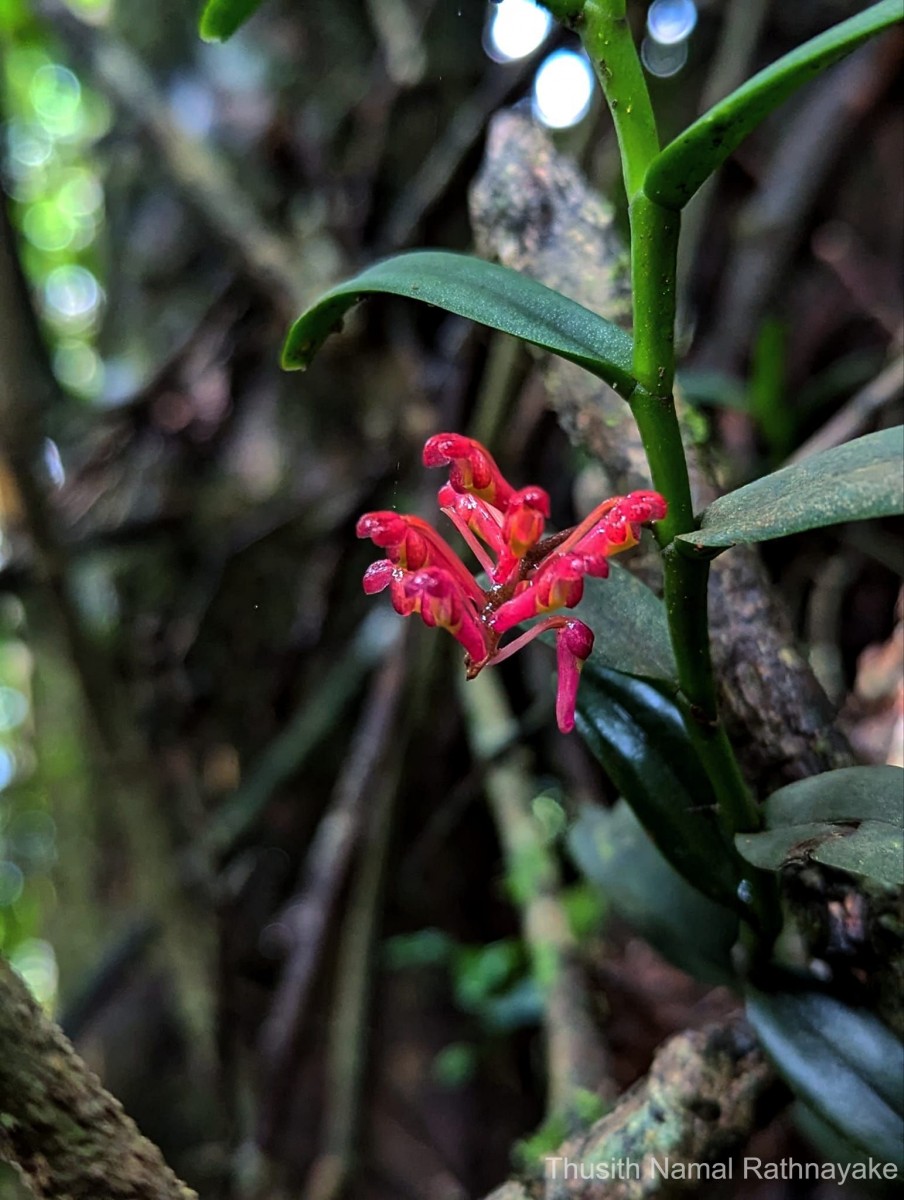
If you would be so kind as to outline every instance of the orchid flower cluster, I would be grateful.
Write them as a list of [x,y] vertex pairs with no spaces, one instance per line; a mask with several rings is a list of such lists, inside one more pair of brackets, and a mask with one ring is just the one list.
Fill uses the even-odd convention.
[[420,518],[391,511],[368,512],[357,522],[358,537],[368,537],[388,555],[368,568],[363,581],[365,593],[373,594],[388,588],[394,609],[403,616],[418,613],[427,626],[446,628],[465,648],[469,680],[491,663],[498,664],[545,631],[556,630],[558,678],[556,712],[559,729],[565,734],[573,729],[580,672],[593,647],[594,633],[584,622],[561,614],[548,616],[505,645],[500,644],[504,634],[522,622],[577,605],[583,596],[584,577],[604,578],[609,574],[608,557],[637,545],[642,524],[666,516],[666,501],[655,491],[640,491],[605,500],[573,529],[544,537],[544,525],[551,512],[547,491],[533,484],[517,491],[505,479],[489,452],[472,438],[445,432],[427,440],[422,459],[427,467],[450,466],[449,481],[438,491],[439,504],[482,566],[490,586],[484,588],[440,534]]

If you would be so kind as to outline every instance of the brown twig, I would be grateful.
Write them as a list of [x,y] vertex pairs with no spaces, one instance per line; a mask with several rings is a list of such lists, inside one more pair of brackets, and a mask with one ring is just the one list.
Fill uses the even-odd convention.
[[474,95],[461,103],[439,139],[391,209],[376,239],[377,246],[387,250],[399,249],[412,243],[418,234],[425,219],[438,203],[466,157],[478,144],[492,115],[502,106],[513,101],[531,77],[543,55],[561,39],[556,33],[528,57],[515,63],[502,65],[493,69],[488,79]]
[[320,1152],[312,1167],[304,1191],[305,1200],[335,1200],[344,1193],[354,1169],[369,1026],[369,1003],[376,946],[381,920],[381,907],[396,796],[401,772],[401,759],[396,759],[377,785],[356,878],[343,922],[340,942],[337,985],[328,1048],[329,1066],[324,1125]]
[[842,444],[861,433],[875,413],[900,396],[904,389],[904,357],[899,357],[884,368],[877,376],[862,388],[823,426],[796,450],[787,461],[787,465],[797,463],[815,454]]
[[34,554],[38,576],[42,581],[54,619],[80,678],[94,731],[100,743],[113,750],[118,736],[112,722],[105,679],[97,655],[86,636],[74,600],[66,556],[60,546],[51,509],[40,481],[43,431],[46,413],[63,399],[52,373],[20,264],[4,195],[0,194],[0,343],[3,347],[3,368],[0,372],[0,445],[19,499],[20,517]]
[[[701,98],[698,112],[702,114],[728,95],[749,76],[759,40],[769,14],[771,0],[731,0],[724,18],[717,47]],[[682,234],[679,247],[678,276],[683,286],[691,279],[702,239],[708,226],[718,185],[717,177],[710,177],[691,200],[682,216]]]
[[363,715],[351,744],[327,810],[308,849],[297,892],[277,919],[288,955],[267,1017],[260,1031],[259,1050],[265,1086],[260,1123],[260,1143],[267,1147],[276,1131],[296,1066],[294,1053],[308,1010],[325,936],[336,907],[362,827],[368,799],[388,751],[405,683],[404,642],[391,653],[377,676],[366,699]]
[[895,35],[864,47],[813,86],[804,97],[796,113],[786,121],[783,132],[758,187],[738,218],[738,240],[724,273],[721,294],[714,307],[717,319],[700,353],[701,362],[729,371],[736,370],[753,334],[759,328],[764,311],[773,302],[788,264],[800,242],[808,217],[847,140],[896,74],[900,59],[900,40]]

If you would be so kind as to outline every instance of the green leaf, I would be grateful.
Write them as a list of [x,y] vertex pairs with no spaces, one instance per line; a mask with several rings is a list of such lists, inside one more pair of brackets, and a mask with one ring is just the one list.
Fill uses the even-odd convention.
[[[845,1166],[861,1162],[868,1162],[868,1157],[861,1148],[855,1145],[835,1126],[831,1125],[802,1100],[797,1099],[792,1106],[791,1111],[792,1120],[798,1131],[817,1151],[825,1160]],[[870,1189],[868,1195],[874,1194]]]
[[202,38],[208,41],[225,41],[235,33],[237,29],[249,19],[264,0],[207,0],[200,19],[200,33]]
[[904,769],[894,766],[870,766],[837,769],[794,782],[779,789],[770,796],[763,809],[767,828],[813,821],[849,821],[853,820],[886,822],[901,827],[904,823]]
[[[627,675],[658,681],[677,691],[677,672],[663,603],[655,593],[627,570],[614,562],[610,562],[610,575],[606,580],[586,578],[583,599],[573,610],[573,615],[587,623],[594,632],[594,646],[587,667],[609,668]],[[555,633],[540,636],[551,644],[555,643]]]
[[343,316],[355,304],[373,294],[390,294],[416,299],[509,334],[576,363],[601,378],[626,398],[637,386],[632,374],[632,340],[627,333],[574,301],[515,271],[467,255],[419,250],[381,262],[327,292],[293,324],[282,350],[282,365],[287,370],[306,368],[329,334],[340,329]]
[[904,833],[900,830],[879,822],[864,822],[849,837],[833,838],[820,843],[813,852],[813,857],[821,863],[870,880],[890,889],[904,888]]
[[738,852],[749,862],[762,869],[779,870],[790,862],[813,860],[893,889],[904,887],[904,771],[894,766],[843,768],[791,784],[773,794],[764,807],[765,831],[736,836]]
[[690,744],[680,712],[673,701],[650,683],[593,665],[590,660],[584,670],[578,696],[577,727],[619,792],[627,801],[663,856],[694,888],[727,907],[738,908],[737,887],[743,875],[744,865],[722,833],[716,817],[716,804],[708,780]]
[[743,859],[762,869],[777,870],[792,862],[812,860],[873,881],[883,887],[894,889],[904,887],[904,836],[901,831],[883,823],[867,821],[856,827],[839,824],[811,823],[754,834],[736,835],[736,845]]
[[615,911],[664,956],[680,968],[709,983],[731,983],[734,978],[730,955],[738,933],[738,915],[707,898],[673,869],[652,842],[628,804],[622,799],[610,810],[586,804],[568,834],[568,846],[572,857],[584,876],[598,886]]
[[898,1163],[904,1143],[904,1048],[894,1034],[871,1013],[846,1006],[828,995],[812,992],[764,994],[751,989],[747,996],[747,1014],[769,1058],[800,1099],[858,1149],[885,1162]]
[[898,426],[861,437],[779,470],[717,499],[703,511],[700,529],[677,537],[683,548],[710,554],[737,544],[764,541],[836,523],[904,513],[904,473],[901,466],[904,449],[904,427]]
[[648,168],[643,186],[647,195],[657,203],[671,209],[681,209],[705,181],[729,156],[754,128],[797,89],[827,67],[839,60],[876,33],[902,20],[901,0],[883,0],[804,44],[761,71],[703,115],[659,153]]

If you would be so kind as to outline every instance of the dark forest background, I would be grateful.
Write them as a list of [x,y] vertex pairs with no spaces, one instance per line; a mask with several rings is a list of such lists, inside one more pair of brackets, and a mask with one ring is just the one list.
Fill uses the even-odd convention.
[[[436,311],[387,300],[357,309],[304,376],[281,373],[278,349],[291,319],[328,286],[384,254],[418,246],[471,249],[468,197],[494,113],[529,103],[537,67],[572,36],[555,30],[526,58],[498,63],[484,49],[492,7],[476,0],[272,0],[232,42],[212,47],[198,40],[196,5],[178,0],[1,0],[3,189],[37,327],[7,278],[0,349],[16,400],[0,411],[0,948],[167,1159],[204,1197],[327,1197],[334,1168],[361,1200],[459,1200],[489,1192],[531,1151],[547,1111],[542,996],[523,935],[518,875],[554,867],[607,1048],[607,1086],[620,1091],[642,1075],[664,1037],[732,1010],[732,994],[693,982],[629,929],[558,848],[570,817],[615,795],[579,739],[555,732],[551,658],[541,646],[498,669],[503,690],[465,701],[452,639],[402,621],[360,589],[371,549],[354,538],[355,519],[371,507],[433,512],[419,451],[431,432],[466,429],[486,439],[511,479],[548,487],[562,527],[598,493],[598,467],[551,413],[534,356],[505,338]],[[848,437],[901,420],[902,113],[894,91],[902,44],[894,34],[867,46],[791,101],[743,146],[689,215],[682,287],[683,390],[728,482],[749,480],[842,423]],[[765,554],[809,658],[863,762],[902,762],[902,545],[884,525],[859,525],[781,541]],[[666,136],[678,131],[724,85],[862,7],[844,0],[796,3],[701,2],[685,68],[650,85]],[[597,101],[578,125],[549,134],[611,203],[614,230],[626,231],[614,133]],[[544,837],[539,861],[500,846],[499,795],[527,794]],[[785,1117],[757,1135],[764,1157],[801,1144]],[[836,1192],[774,1184],[744,1194],[771,1199]],[[37,448],[41,465],[26,486],[8,463]]]

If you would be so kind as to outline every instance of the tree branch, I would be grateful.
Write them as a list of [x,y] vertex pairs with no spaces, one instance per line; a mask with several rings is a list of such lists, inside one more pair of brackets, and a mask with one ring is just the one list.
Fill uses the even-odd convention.
[[[624,1095],[616,1107],[587,1131],[565,1143],[544,1162],[545,1180],[508,1181],[486,1200],[595,1200],[662,1200],[699,1191],[699,1178],[682,1179],[681,1166],[724,1162],[745,1142],[756,1123],[757,1111],[775,1080],[757,1047],[752,1032],[743,1021],[736,1019],[674,1036],[657,1052],[648,1075]],[[593,1178],[597,1164],[614,1168],[612,1179]],[[670,1162],[667,1176],[654,1169],[653,1158],[661,1165],[667,1156]],[[578,1169],[565,1170],[566,1161]]]

